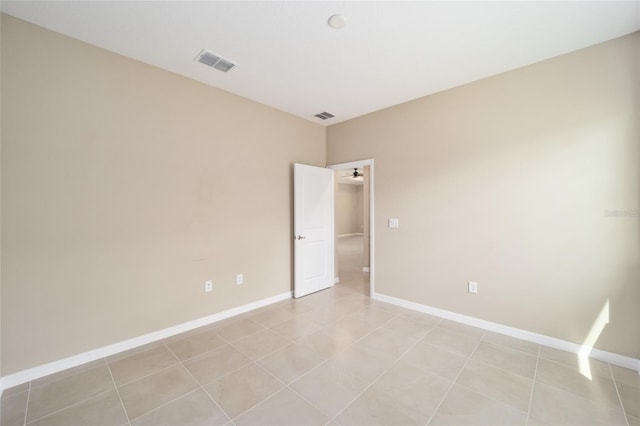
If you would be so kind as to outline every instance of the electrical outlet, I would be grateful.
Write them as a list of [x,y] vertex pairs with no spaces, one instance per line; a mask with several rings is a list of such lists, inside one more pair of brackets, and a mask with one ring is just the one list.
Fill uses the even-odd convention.
[[468,292],[473,294],[477,294],[478,292],[478,283],[473,281],[469,281],[468,284]]
[[205,292],[211,292],[212,290],[213,284],[212,280],[208,280],[206,281],[205,282]]
[[244,280],[243,282],[243,274],[238,274],[236,278],[236,284],[239,285],[243,284]]

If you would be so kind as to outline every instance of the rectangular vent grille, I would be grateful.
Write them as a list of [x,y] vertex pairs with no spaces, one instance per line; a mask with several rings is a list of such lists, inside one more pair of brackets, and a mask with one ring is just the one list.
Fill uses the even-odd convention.
[[202,50],[196,58],[197,61],[205,65],[212,67],[226,73],[227,72],[236,65],[230,61],[223,59],[219,56],[213,53],[206,50]]
[[328,112],[321,112],[323,113],[316,114],[315,117],[319,118],[323,120],[324,120],[335,117],[334,115]]

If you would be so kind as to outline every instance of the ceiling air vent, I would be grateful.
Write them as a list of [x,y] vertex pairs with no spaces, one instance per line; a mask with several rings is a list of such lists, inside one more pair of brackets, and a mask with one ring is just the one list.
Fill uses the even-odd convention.
[[222,58],[216,54],[203,49],[196,58],[197,61],[203,64],[217,69],[221,71],[226,72],[235,66],[235,64],[227,60]]
[[326,112],[321,112],[323,113],[316,114],[315,117],[319,118],[323,120],[324,120],[335,117],[333,114]]

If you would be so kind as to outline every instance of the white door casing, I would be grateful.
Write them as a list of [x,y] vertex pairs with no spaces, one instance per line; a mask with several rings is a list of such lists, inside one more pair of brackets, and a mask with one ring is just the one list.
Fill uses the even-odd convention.
[[374,176],[374,159],[366,159],[344,163],[329,165],[326,167],[334,171],[343,170],[352,170],[356,167],[362,167],[369,166],[369,238],[370,242],[369,251],[370,297],[375,299],[375,267],[374,263],[375,255],[375,223]]
[[297,298],[334,286],[334,171],[329,169],[301,164],[294,164],[294,297]]

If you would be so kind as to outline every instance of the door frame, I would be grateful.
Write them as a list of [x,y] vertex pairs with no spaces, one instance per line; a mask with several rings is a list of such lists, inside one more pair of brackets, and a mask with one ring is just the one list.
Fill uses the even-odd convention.
[[[366,160],[361,160],[344,163],[327,165],[327,168],[334,170],[351,169],[359,167],[369,166],[369,172],[370,176],[369,185],[369,226],[370,244],[369,263],[370,285],[370,298],[373,299],[375,295],[375,266],[374,262],[375,244],[374,199],[374,159],[364,159]],[[335,231],[334,233],[334,251],[336,250]]]

